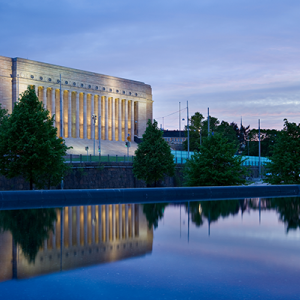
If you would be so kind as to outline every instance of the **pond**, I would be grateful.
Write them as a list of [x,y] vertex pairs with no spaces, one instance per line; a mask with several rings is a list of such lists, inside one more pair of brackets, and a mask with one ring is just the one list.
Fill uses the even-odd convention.
[[171,203],[101,205],[65,207],[61,209],[48,208],[0,211],[0,289],[1,299],[110,299],[300,299],[300,197],[267,199],[259,198],[250,199]]

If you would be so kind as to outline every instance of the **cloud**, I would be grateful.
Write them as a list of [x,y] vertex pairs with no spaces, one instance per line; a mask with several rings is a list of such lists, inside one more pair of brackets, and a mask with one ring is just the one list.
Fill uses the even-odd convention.
[[[119,0],[105,1],[88,0],[36,1],[9,1],[0,0],[0,18],[1,34],[0,55],[12,57],[21,57],[145,82],[152,85],[154,100],[154,116],[159,117],[170,112],[170,107],[178,108],[178,102],[190,101],[191,112],[206,110],[208,105],[219,119],[237,120],[243,114],[253,127],[260,114],[264,116],[266,126],[282,127],[282,118],[290,116],[293,120],[297,119],[299,89],[295,84],[299,82],[300,74],[299,68],[300,44],[299,22],[300,4],[298,0],[283,1],[279,0],[253,1],[227,0],[184,0],[143,2],[135,0],[123,1]],[[167,125],[171,128],[178,126],[178,121],[174,120]]]

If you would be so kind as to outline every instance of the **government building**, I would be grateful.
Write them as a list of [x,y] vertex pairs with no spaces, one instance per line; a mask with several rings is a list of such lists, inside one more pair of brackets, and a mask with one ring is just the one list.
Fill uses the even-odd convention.
[[[20,94],[26,90],[29,85],[34,86],[39,99],[49,111],[51,115],[55,115],[55,122],[59,136],[61,131],[60,125],[62,119],[62,126],[63,138],[84,139],[90,139],[125,142],[129,136],[132,141],[134,136],[141,137],[145,130],[148,119],[152,119],[152,91],[151,86],[142,82],[94,73],[20,58],[11,58],[0,56],[0,104],[11,113],[14,105],[18,100]],[[60,113],[60,99],[62,99],[62,113]],[[96,116],[95,124],[92,116]],[[61,77],[61,90],[60,87],[60,75]]]

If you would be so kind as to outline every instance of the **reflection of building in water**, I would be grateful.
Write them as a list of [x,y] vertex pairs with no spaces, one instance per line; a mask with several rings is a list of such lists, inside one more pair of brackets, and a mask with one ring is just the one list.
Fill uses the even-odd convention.
[[0,234],[0,281],[16,278],[20,279],[58,271],[71,269],[85,266],[109,262],[146,254],[152,252],[153,230],[148,228],[147,221],[140,205],[132,204],[122,204],[118,205],[101,205],[69,207],[57,211],[57,220],[54,225],[55,231],[51,232],[48,239],[44,241],[44,247],[39,250],[34,263],[29,263],[22,253],[22,250],[18,245],[14,251],[12,236],[10,232],[4,232]]

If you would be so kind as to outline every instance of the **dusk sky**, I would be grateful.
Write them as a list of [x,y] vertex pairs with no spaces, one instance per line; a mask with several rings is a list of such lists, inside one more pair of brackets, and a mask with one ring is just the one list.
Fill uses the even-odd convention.
[[[179,100],[183,109],[189,100],[190,115],[198,111],[206,116],[208,106],[212,115],[222,120],[239,123],[242,116],[244,125],[257,126],[257,121],[260,117],[262,128],[282,128],[284,118],[299,123],[300,83],[300,0],[194,0],[150,1],[122,0],[101,1],[89,0],[16,1],[0,0],[0,56],[19,57],[145,82],[153,87],[154,117],[161,125],[163,117],[177,111]],[[164,127],[170,129],[178,129],[178,113],[164,119]],[[182,110],[182,117],[186,119],[186,110]]]

